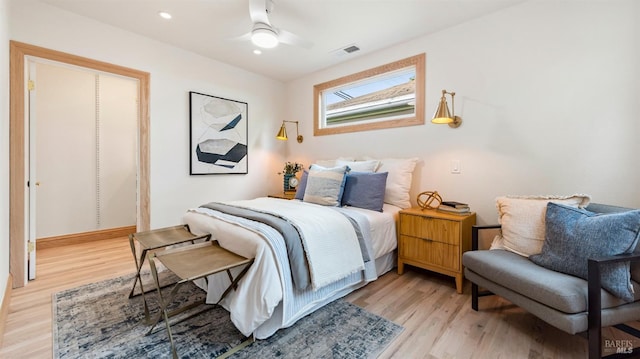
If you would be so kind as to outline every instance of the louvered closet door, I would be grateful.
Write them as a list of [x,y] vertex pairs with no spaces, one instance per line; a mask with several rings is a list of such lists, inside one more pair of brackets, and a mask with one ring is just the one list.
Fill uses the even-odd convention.
[[36,83],[37,99],[35,108],[36,124],[36,173],[38,182],[36,202],[36,237],[40,238],[87,232],[102,229],[136,225],[136,182],[137,124],[136,81],[55,64],[36,63]]

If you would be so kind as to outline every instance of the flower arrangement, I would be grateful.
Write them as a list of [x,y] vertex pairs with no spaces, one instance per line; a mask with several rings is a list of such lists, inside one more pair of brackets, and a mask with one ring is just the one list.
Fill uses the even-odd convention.
[[304,167],[302,164],[294,162],[286,162],[283,170],[285,174],[289,174],[294,175],[298,172],[301,171]]

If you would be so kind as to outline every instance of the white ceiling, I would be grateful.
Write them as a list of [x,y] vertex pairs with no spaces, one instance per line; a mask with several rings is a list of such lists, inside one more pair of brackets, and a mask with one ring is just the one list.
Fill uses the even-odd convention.
[[[520,0],[274,0],[275,6],[269,18],[273,26],[295,33],[314,44],[312,48],[307,49],[281,44],[275,48],[262,50],[261,56],[251,53],[256,47],[249,41],[231,40],[250,31],[252,24],[249,14],[249,0],[39,0],[54,6],[217,60],[285,82],[349,59],[477,18],[524,1]],[[337,56],[333,51],[352,44],[357,45],[361,50],[352,54]],[[168,11],[173,17],[170,21],[158,17],[158,11]]]

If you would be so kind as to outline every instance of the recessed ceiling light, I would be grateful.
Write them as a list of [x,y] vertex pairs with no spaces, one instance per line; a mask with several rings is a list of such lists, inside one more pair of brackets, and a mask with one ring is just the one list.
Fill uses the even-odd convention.
[[172,15],[170,13],[162,11],[158,12],[159,16],[165,19],[171,19],[172,17]]
[[258,49],[254,49],[253,52],[254,54],[258,55],[262,54],[262,51]]

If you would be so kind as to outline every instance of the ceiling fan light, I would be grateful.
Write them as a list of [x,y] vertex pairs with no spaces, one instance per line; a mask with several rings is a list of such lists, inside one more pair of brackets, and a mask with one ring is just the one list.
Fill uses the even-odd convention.
[[252,31],[251,40],[256,46],[263,48],[272,48],[278,46],[278,40],[277,36],[275,32],[269,29],[263,28],[257,28]]
[[158,11],[158,15],[164,19],[168,19],[167,20],[172,18],[172,15],[169,13],[164,11],[160,11],[159,13]]

